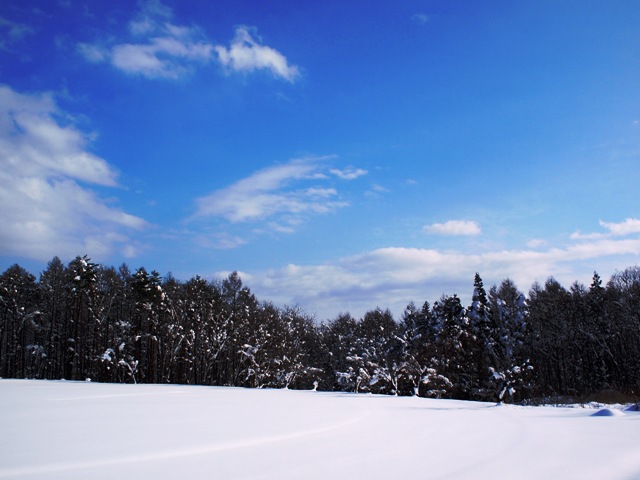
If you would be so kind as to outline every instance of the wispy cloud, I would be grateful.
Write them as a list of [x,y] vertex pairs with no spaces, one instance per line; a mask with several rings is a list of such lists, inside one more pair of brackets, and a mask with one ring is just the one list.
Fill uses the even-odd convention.
[[157,1],[151,1],[144,4],[140,14],[129,23],[129,30],[132,36],[131,41],[110,45],[79,43],[76,50],[87,60],[94,63],[108,61],[116,68],[124,72],[149,78],[177,78],[191,71],[194,65],[208,63],[214,59],[214,46],[207,41],[199,28],[179,26],[171,23],[172,11]]
[[572,234],[571,238],[575,240],[588,240],[601,239],[619,236],[625,236],[640,232],[640,219],[628,218],[624,221],[620,223],[600,221],[600,225],[608,232],[597,232],[585,234],[578,231]]
[[234,38],[229,48],[222,46],[215,46],[219,61],[228,71],[243,72],[252,72],[258,70],[268,70],[275,76],[291,82],[295,81],[300,76],[299,67],[290,64],[284,55],[271,47],[262,45],[255,28],[242,25],[236,28]]
[[[549,276],[554,276],[560,281],[588,280],[601,262],[611,268],[615,265],[624,268],[640,258],[640,239],[637,235],[633,238],[614,238],[575,242],[569,242],[566,246],[539,250],[526,249],[491,250],[475,253],[430,249],[395,247],[383,248],[317,265],[288,265],[278,269],[247,273],[252,289],[261,295],[283,304],[298,304],[307,311],[318,313],[320,321],[337,315],[336,307],[359,316],[377,306],[391,308],[397,315],[410,302],[436,301],[442,293],[457,294],[468,302],[475,272],[480,272],[487,285],[509,278],[513,279],[526,294],[534,281],[544,282]],[[542,245],[540,241],[535,241],[537,248]]]
[[197,26],[182,26],[174,23],[172,10],[156,0],[143,3],[140,13],[129,23],[130,38],[124,41],[97,43],[77,43],[77,51],[88,61],[94,63],[109,62],[114,67],[128,74],[139,75],[152,79],[177,79],[192,71],[197,66],[217,62],[228,72],[240,72],[249,73],[258,70],[267,70],[278,78],[293,82],[299,77],[299,68],[289,63],[284,55],[271,47],[262,44],[255,28],[246,26],[240,26],[236,28],[234,37],[229,46],[215,45],[209,41],[201,28]]
[[[142,219],[110,206],[108,202],[100,198],[88,185],[117,187],[117,172],[103,159],[88,151],[89,135],[74,126],[69,116],[58,108],[50,94],[22,94],[0,84],[0,203],[4,206],[0,211],[0,249],[5,253],[44,260],[56,255],[70,257],[83,252],[102,257],[117,249],[126,256],[132,255],[134,243],[123,233],[130,229],[142,229],[148,224]],[[60,118],[66,119],[64,125],[59,122]]]
[[92,63],[100,63],[108,59],[110,55],[110,51],[98,45],[82,43],[76,45],[76,51],[88,61]]
[[217,232],[217,233],[208,235],[206,234],[198,234],[195,238],[196,243],[201,247],[207,249],[214,248],[212,249],[223,250],[234,249],[247,243],[245,239],[222,232]]
[[481,234],[481,228],[475,221],[459,220],[451,220],[444,223],[436,223],[423,227],[423,231],[428,234],[455,236],[476,236]]
[[205,43],[198,43],[188,39],[165,36],[152,39],[148,44],[125,44],[115,46],[111,52],[111,61],[114,66],[127,73],[138,74],[151,78],[177,78],[188,72],[192,62],[207,62],[211,57],[212,46]]
[[10,20],[0,17],[0,49],[6,49],[10,45],[22,40],[26,36],[34,33],[33,28],[26,24],[14,22]]
[[130,32],[136,35],[142,35],[152,33],[158,29],[159,24],[170,21],[173,17],[173,12],[171,8],[163,4],[158,0],[148,0],[144,2],[140,2],[140,10],[135,18],[129,22],[129,28]]
[[193,218],[216,217],[234,223],[268,221],[271,230],[286,233],[290,232],[309,215],[326,214],[347,206],[348,202],[341,200],[338,190],[333,187],[328,187],[322,184],[330,179],[326,172],[326,162],[330,157],[309,157],[301,159],[295,159],[283,164],[272,166],[258,171],[224,188],[196,200],[196,212]]
[[527,246],[531,248],[540,248],[545,246],[549,243],[544,239],[531,239],[526,242]]
[[353,180],[360,177],[368,174],[367,170],[359,168],[355,168],[351,166],[344,169],[330,169],[329,172],[334,175],[344,180]]
[[625,236],[636,233],[640,233],[640,219],[628,218],[624,221],[619,223],[609,222],[600,221],[600,225],[609,231],[611,235],[616,236]]
[[412,16],[412,21],[416,24],[422,26],[427,24],[430,20],[430,16],[424,13],[417,13]]
[[388,193],[390,190],[381,185],[377,184],[373,184],[371,187],[371,190],[378,193]]
[[371,198],[376,198],[380,197],[380,195],[389,193],[390,191],[389,189],[379,184],[375,183],[370,186],[370,188],[365,192],[365,196]]

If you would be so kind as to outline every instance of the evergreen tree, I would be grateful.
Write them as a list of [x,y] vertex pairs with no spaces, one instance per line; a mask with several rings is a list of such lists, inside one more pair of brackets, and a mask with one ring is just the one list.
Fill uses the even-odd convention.
[[566,307],[571,304],[571,294],[552,277],[546,281],[544,288],[535,283],[529,294],[529,324],[531,331],[529,346],[530,359],[536,373],[537,388],[540,395],[545,396],[556,396],[576,393],[571,389],[569,372],[571,360],[569,356],[569,338],[572,333],[569,328],[570,322],[570,313]]
[[317,357],[317,331],[313,323],[313,319],[305,314],[298,308],[286,307],[280,313],[281,335],[271,335],[277,342],[275,346],[276,370],[275,376],[277,386],[287,388],[309,389],[317,387],[322,370],[317,367],[313,357]]
[[640,329],[640,266],[634,266],[613,274],[607,286],[607,306],[608,316],[611,326],[610,363],[612,364],[611,387],[620,390],[636,395],[640,388],[640,379],[637,374],[640,369],[640,337],[638,333]]
[[471,306],[467,309],[471,333],[469,341],[473,377],[471,390],[474,397],[483,400],[496,399],[496,377],[495,373],[498,366],[498,361],[496,352],[497,342],[497,333],[487,295],[480,275],[476,272],[474,280],[474,287]]
[[66,283],[68,277],[65,266],[57,256],[48,263],[46,268],[40,275],[39,287],[41,298],[41,310],[43,317],[43,344],[45,351],[45,367],[40,378],[54,379],[61,378],[65,354],[63,346],[65,340],[66,306],[68,301]]
[[[363,361],[360,370],[363,381],[362,388],[373,393],[398,394],[398,378],[401,365],[401,342],[398,336],[399,327],[388,309],[383,311],[379,308],[366,313],[359,325],[359,336],[361,340],[361,345],[360,355]],[[365,385],[367,379],[369,384]]]
[[42,328],[39,321],[41,316],[39,309],[39,293],[34,276],[16,264],[7,269],[0,277],[0,377],[19,378],[30,376],[33,372],[32,363],[40,364],[44,351],[44,347],[34,341],[37,335]]
[[399,338],[402,345],[401,363],[399,371],[398,390],[399,395],[409,395],[426,396],[424,380],[430,367],[431,361],[435,354],[436,342],[436,333],[433,323],[429,303],[425,302],[419,311],[413,303],[407,306],[401,320]]
[[329,364],[325,368],[325,373],[335,373],[335,379],[331,389],[333,390],[352,391],[357,391],[362,379],[359,375],[359,370],[361,367],[361,357],[358,356],[359,345],[358,332],[358,326],[357,322],[349,313],[341,314],[335,319],[322,329],[324,343],[329,353]]
[[528,301],[509,278],[486,292],[479,274],[475,276],[471,306],[465,309],[456,295],[443,297],[431,307],[426,301],[420,309],[410,303],[398,325],[389,310],[371,309],[359,322],[346,313],[319,327],[298,308],[279,308],[269,302],[259,302],[235,271],[222,281],[208,282],[198,276],[186,282],[140,268],[133,275],[125,264],[118,269],[100,266],[86,256],[73,259],[66,268],[56,256],[49,262],[36,284],[35,277],[16,264],[0,275],[0,377],[92,379],[109,382],[163,382],[260,387],[319,389],[503,401],[535,397],[588,398],[593,394],[614,390],[630,395],[639,390],[640,344],[640,267],[631,267],[613,275],[605,288],[596,272],[588,289],[577,281],[567,290],[552,278],[531,288]]
[[517,394],[524,395],[531,389],[530,380],[532,368],[525,351],[525,342],[527,335],[527,313],[525,296],[519,291],[514,282],[509,279],[504,279],[499,288],[492,287],[489,295],[492,323],[493,363],[491,370],[493,381],[491,385],[493,392],[492,400],[502,401]]
[[606,290],[602,285],[602,281],[598,273],[594,272],[592,282],[586,296],[586,319],[587,323],[585,331],[587,342],[585,355],[589,360],[589,370],[591,375],[587,380],[587,389],[592,392],[611,388],[611,373],[616,370],[616,363],[611,348],[612,340],[611,323],[608,319]]
[[64,379],[81,380],[92,377],[94,373],[94,361],[92,348],[97,328],[97,319],[95,313],[95,305],[98,294],[97,288],[98,266],[86,255],[82,257],[78,256],[69,263],[67,271],[69,279],[68,283],[69,293],[68,311],[69,331],[66,341],[64,368]]
[[123,344],[123,340],[119,326],[125,317],[122,312],[127,296],[120,273],[113,267],[101,267],[98,271],[97,287],[99,294],[96,299],[94,310],[98,324],[98,329],[92,349],[92,356],[97,362],[93,376],[99,382],[112,382],[119,381],[118,372],[118,363],[120,359],[118,355],[119,346]]
[[131,292],[134,309],[132,313],[132,321],[133,345],[124,345],[127,352],[119,362],[121,367],[134,383],[140,381],[146,383],[156,383],[160,380],[159,369],[159,359],[161,355],[161,339],[159,335],[163,318],[165,296],[161,286],[162,282],[159,272],[153,271],[149,274],[143,266],[135,272],[131,281]]
[[224,372],[225,384],[235,386],[249,386],[253,381],[253,367],[252,350],[258,347],[263,334],[260,325],[260,318],[253,314],[259,310],[259,304],[257,300],[247,287],[243,286],[242,281],[237,272],[232,272],[222,283],[223,315],[227,316],[230,335],[229,342],[229,350],[221,367]]
[[451,398],[468,399],[472,396],[473,362],[471,352],[471,345],[472,341],[469,322],[464,308],[461,304],[460,300],[455,294],[451,296],[444,296],[434,304],[433,311],[438,327],[438,333],[436,339],[437,353],[433,360],[427,376],[424,380],[430,391],[438,396]]

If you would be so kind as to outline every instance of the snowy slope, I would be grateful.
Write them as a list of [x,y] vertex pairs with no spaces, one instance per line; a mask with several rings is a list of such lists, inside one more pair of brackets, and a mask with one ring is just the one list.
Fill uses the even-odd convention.
[[623,415],[592,417],[593,409],[573,408],[495,406],[483,403],[331,393],[160,385],[113,385],[66,382],[0,380],[0,478],[31,479],[309,479],[492,478],[539,479],[543,478],[608,479],[640,478],[640,414],[631,411]]

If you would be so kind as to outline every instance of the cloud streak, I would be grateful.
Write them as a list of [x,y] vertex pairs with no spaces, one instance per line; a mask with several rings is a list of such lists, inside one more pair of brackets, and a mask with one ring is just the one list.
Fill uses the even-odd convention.
[[612,223],[608,222],[600,221],[600,225],[609,231],[611,235],[616,236],[624,236],[636,233],[640,233],[640,219],[628,218],[624,222],[616,223]]
[[344,169],[331,169],[330,173],[344,180],[353,180],[368,174],[367,170],[350,166]]
[[596,232],[587,234],[583,234],[579,231],[575,232],[570,237],[575,240],[585,240],[604,239],[619,236],[625,236],[636,233],[640,233],[640,219],[628,218],[624,221],[620,223],[600,221],[600,225],[609,232]]
[[28,25],[11,21],[0,16],[0,33],[2,34],[2,38],[0,38],[0,50],[6,50],[10,48],[15,44],[21,41],[26,36],[34,33],[34,30]]
[[106,161],[88,151],[89,136],[70,123],[61,124],[58,119],[65,118],[68,123],[69,116],[59,109],[50,94],[22,94],[0,84],[0,203],[4,206],[0,211],[0,248],[4,253],[42,260],[58,255],[68,258],[84,252],[103,257],[116,250],[128,257],[135,253],[135,244],[123,232],[132,229],[140,230],[147,226],[145,220],[112,207],[87,185],[117,187],[117,173]]
[[271,47],[262,44],[255,28],[243,25],[236,28],[234,37],[229,46],[215,45],[208,40],[201,29],[197,26],[189,27],[178,25],[172,22],[173,16],[172,10],[156,0],[144,3],[141,12],[129,24],[130,41],[109,44],[78,43],[77,52],[88,61],[94,63],[108,62],[117,69],[131,75],[138,75],[151,79],[177,79],[190,73],[198,66],[216,62],[228,73],[236,72],[249,73],[262,70],[270,72],[274,77],[293,83],[300,75],[299,67],[290,64],[283,54]]
[[88,61],[94,63],[109,62],[115,68],[132,75],[139,75],[152,79],[176,79],[188,73],[198,64],[206,64],[214,60],[214,46],[209,43],[197,27],[183,27],[170,23],[172,15],[171,10],[157,2],[148,2],[137,18],[130,22],[129,29],[132,36],[131,41],[110,45],[79,43],[76,50]]
[[428,234],[454,236],[476,236],[481,234],[481,228],[475,221],[451,220],[444,223],[436,223],[423,227],[423,232]]
[[[232,223],[270,221],[271,230],[285,233],[294,231],[295,226],[304,220],[306,215],[327,214],[344,207],[348,206],[348,202],[341,200],[338,191],[334,188],[328,188],[318,183],[327,181],[329,177],[324,171],[323,164],[329,157],[309,157],[291,160],[287,163],[273,166],[257,171],[227,187],[213,192],[196,200],[196,212],[192,219],[211,217],[220,218]],[[303,186],[309,182],[315,182],[310,186]]]
[[206,63],[212,59],[212,46],[189,38],[179,38],[168,35],[155,38],[144,44],[123,44],[114,46],[110,55],[113,66],[127,73],[142,75],[149,78],[177,78],[188,72],[193,63]]
[[317,312],[319,321],[335,317],[337,308],[359,315],[377,306],[390,308],[398,315],[410,301],[421,302],[438,300],[442,293],[457,294],[468,302],[475,272],[479,272],[487,285],[498,282],[507,277],[515,281],[525,293],[535,281],[543,282],[551,275],[564,282],[590,278],[596,265],[604,259],[609,268],[617,262],[623,269],[640,258],[640,239],[635,229],[625,230],[627,238],[603,238],[571,242],[563,247],[544,250],[492,250],[476,253],[430,249],[395,247],[382,248],[319,265],[291,265],[262,272],[245,273],[248,282],[257,293],[282,304],[297,304],[310,313]]
[[422,26],[426,25],[430,20],[430,16],[424,13],[417,13],[412,16],[412,21],[416,24]]
[[275,76],[291,82],[295,81],[300,75],[298,67],[294,65],[290,65],[284,55],[272,48],[261,44],[254,27],[240,26],[235,29],[235,36],[229,48],[222,46],[216,46],[215,50],[222,66],[229,71],[249,73],[258,70],[268,70]]

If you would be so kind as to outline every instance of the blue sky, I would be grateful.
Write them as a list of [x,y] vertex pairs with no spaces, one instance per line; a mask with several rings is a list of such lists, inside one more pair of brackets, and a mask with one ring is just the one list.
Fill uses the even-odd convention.
[[399,314],[408,302],[435,301],[444,293],[470,298],[474,273],[479,272],[488,286],[509,276],[524,291],[552,275],[568,287],[575,279],[588,284],[595,269],[604,277],[639,262],[640,244],[640,9],[635,1],[450,1],[434,0],[326,2],[24,1],[0,4],[0,270],[17,263],[38,274],[55,254],[65,261],[86,254],[102,264],[142,266],[186,280],[195,275],[216,279],[236,270],[259,298],[297,306],[323,320],[347,310],[358,316],[378,306]]

